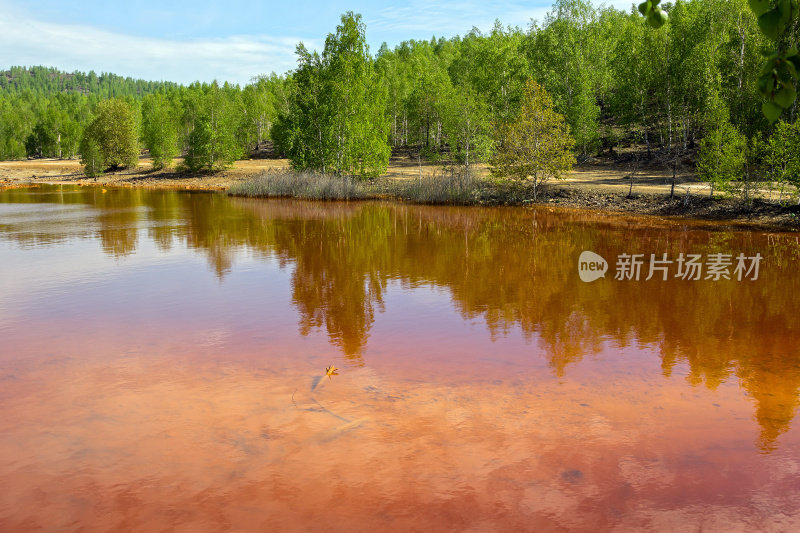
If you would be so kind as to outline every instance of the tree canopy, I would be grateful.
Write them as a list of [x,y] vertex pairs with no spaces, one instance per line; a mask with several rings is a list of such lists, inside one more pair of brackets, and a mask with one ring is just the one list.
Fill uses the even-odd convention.
[[563,178],[572,167],[575,159],[572,150],[575,142],[562,115],[554,111],[552,99],[542,87],[535,80],[529,80],[525,87],[520,112],[517,119],[505,126],[502,145],[498,149],[493,170],[497,176],[519,179],[531,179],[534,186],[534,198],[537,194],[538,185],[552,178]]
[[[139,152],[137,123],[132,108],[124,99],[115,98],[99,102],[94,118],[84,130],[84,149],[91,146],[95,147],[99,154],[103,169],[117,169],[137,166]],[[92,167],[97,162],[92,161]]]
[[382,85],[365,41],[365,27],[360,16],[349,12],[343,16],[335,34],[328,34],[322,54],[310,52],[301,44],[297,48],[299,66],[293,75],[294,88],[290,96],[288,110],[278,118],[274,131],[274,135],[281,149],[287,154],[295,168],[364,176],[377,175],[385,171],[391,152],[388,144],[389,126],[385,113],[386,92]]

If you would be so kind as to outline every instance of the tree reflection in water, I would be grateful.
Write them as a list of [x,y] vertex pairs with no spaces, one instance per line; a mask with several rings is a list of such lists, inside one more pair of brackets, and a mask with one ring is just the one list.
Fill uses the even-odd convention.
[[[406,288],[430,286],[446,290],[464,320],[483,320],[493,340],[517,329],[541,348],[556,375],[563,376],[586,356],[631,347],[659,352],[664,376],[670,376],[679,363],[689,367],[688,383],[713,388],[735,378],[755,401],[755,415],[761,427],[760,448],[767,452],[776,448],[776,439],[789,428],[797,408],[800,383],[800,334],[799,273],[796,267],[800,248],[796,235],[712,229],[703,226],[552,209],[424,207],[389,203],[323,203],[229,198],[219,194],[117,189],[43,187],[35,196],[22,189],[0,193],[0,201],[87,205],[97,209],[95,226],[72,228],[68,223],[31,227],[25,221],[5,223],[0,234],[22,245],[59,242],[74,237],[99,237],[105,252],[114,257],[132,254],[145,234],[163,251],[180,243],[204,253],[220,281],[230,270],[239,248],[276,259],[291,272],[291,292],[302,336],[321,328],[353,363],[362,365],[376,313],[384,312],[387,287],[391,282]],[[667,254],[673,259],[681,253],[719,253],[765,256],[758,281],[614,281],[614,259],[621,253]],[[604,280],[584,284],[577,276],[577,258],[582,250],[592,250],[609,260],[611,270]]]

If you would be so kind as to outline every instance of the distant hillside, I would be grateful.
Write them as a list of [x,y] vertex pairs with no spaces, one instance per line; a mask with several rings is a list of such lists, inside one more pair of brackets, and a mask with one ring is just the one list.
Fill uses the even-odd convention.
[[102,73],[98,75],[93,71],[86,73],[76,71],[71,73],[61,71],[55,68],[40,66],[27,67],[23,66],[14,66],[7,70],[0,71],[0,94],[13,94],[30,93],[46,96],[50,96],[61,93],[77,93],[87,95],[95,95],[102,99],[114,97],[139,97],[165,89],[178,87],[178,84],[171,82],[156,82],[130,78],[108,73]]

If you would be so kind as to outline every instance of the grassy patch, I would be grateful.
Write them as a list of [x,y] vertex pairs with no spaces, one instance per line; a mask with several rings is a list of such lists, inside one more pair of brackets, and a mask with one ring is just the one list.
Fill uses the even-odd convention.
[[473,174],[462,169],[455,169],[448,171],[446,170],[418,178],[400,181],[393,181],[386,184],[385,191],[391,196],[415,203],[424,204],[458,204],[463,205],[480,203],[482,192],[483,181],[475,178]]
[[361,199],[367,197],[366,188],[353,178],[309,172],[297,172],[289,170],[276,170],[263,172],[258,176],[245,182],[235,184],[229,189],[229,193],[236,196],[259,197],[287,197],[320,200],[344,200]]
[[251,180],[233,185],[229,190],[230,195],[253,197],[287,197],[318,200],[347,200],[390,197],[414,203],[427,204],[458,204],[463,205],[481,203],[482,191],[485,183],[462,169],[435,172],[434,174],[406,180],[380,180],[368,182],[346,177],[309,172],[297,172],[289,170],[277,170],[264,172]]

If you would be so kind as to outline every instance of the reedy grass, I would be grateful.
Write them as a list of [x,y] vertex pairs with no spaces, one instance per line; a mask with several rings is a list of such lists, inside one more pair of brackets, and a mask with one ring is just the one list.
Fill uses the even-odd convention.
[[305,171],[297,172],[290,170],[273,170],[264,172],[250,180],[235,184],[229,189],[229,194],[238,196],[255,197],[288,197],[318,200],[346,200],[361,199],[367,197],[364,187],[352,178]]
[[233,185],[229,190],[229,194],[237,196],[256,197],[287,197],[317,200],[342,200],[371,199],[391,197],[414,203],[425,204],[454,204],[463,205],[480,203],[483,183],[463,168],[438,171],[418,178],[402,180],[390,180],[362,181],[352,178],[306,171],[278,170],[267,171],[250,180]]
[[482,188],[482,181],[478,179],[470,172],[461,167],[436,172],[418,178],[399,181],[393,181],[386,183],[385,191],[391,196],[414,203],[425,204],[451,204],[464,205],[480,203]]

